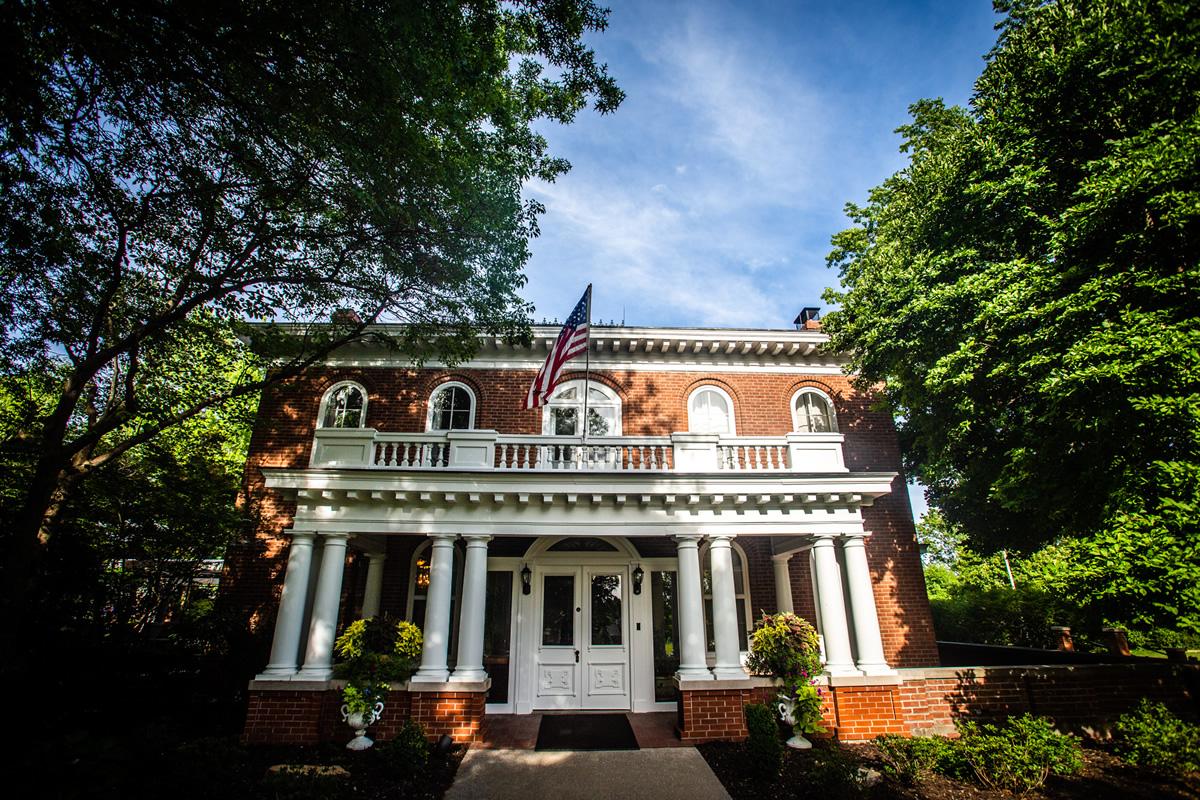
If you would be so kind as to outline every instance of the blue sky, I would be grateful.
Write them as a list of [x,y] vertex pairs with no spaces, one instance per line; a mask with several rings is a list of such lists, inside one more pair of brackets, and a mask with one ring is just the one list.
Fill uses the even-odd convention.
[[542,126],[554,154],[571,160],[574,169],[553,184],[531,183],[525,190],[548,206],[527,269],[526,297],[536,305],[536,318],[564,318],[588,282],[594,283],[593,319],[623,319],[632,325],[788,327],[802,306],[821,303],[820,295],[838,276],[824,265],[831,235],[847,226],[843,205],[865,200],[868,190],[904,165],[893,130],[907,120],[907,106],[925,96],[965,104],[995,37],[996,16],[987,0],[929,0],[925,2],[639,2],[611,0],[610,29],[589,39],[628,97],[615,114],[581,113],[574,124]]

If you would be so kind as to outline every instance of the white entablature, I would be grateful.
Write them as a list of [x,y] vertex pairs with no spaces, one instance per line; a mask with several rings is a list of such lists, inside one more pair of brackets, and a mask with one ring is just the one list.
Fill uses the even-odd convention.
[[365,472],[361,470],[306,470],[264,469],[268,487],[285,491],[297,501],[293,530],[358,533],[442,533],[534,536],[551,535],[616,535],[633,536],[708,535],[745,533],[796,536],[863,532],[861,509],[891,490],[896,473],[847,473],[797,476],[741,474],[717,475],[642,475],[576,472],[553,472],[536,474],[428,472],[419,474]]

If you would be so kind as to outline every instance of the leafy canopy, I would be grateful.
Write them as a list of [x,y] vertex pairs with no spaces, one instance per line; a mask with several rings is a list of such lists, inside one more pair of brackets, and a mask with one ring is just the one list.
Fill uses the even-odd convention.
[[824,319],[834,345],[851,354],[852,367],[867,382],[880,382],[897,415],[907,468],[928,487],[931,501],[983,551],[1007,547],[1030,550],[1067,536],[1088,542],[1079,577],[1104,596],[1141,603],[1147,614],[1200,627],[1200,538],[1194,536],[1200,509],[1200,120],[1200,21],[1191,4],[1177,0],[1003,0],[995,5],[1005,16],[968,110],[925,99],[911,106],[912,122],[899,129],[910,164],[872,191],[866,205],[847,207],[854,226],[836,235],[828,262],[839,270],[844,290],[826,293],[841,308]]

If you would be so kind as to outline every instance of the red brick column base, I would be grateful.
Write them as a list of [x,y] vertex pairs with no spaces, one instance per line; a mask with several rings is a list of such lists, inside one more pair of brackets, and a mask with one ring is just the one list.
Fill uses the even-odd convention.
[[411,713],[414,720],[421,724],[430,740],[435,740],[448,733],[456,742],[477,743],[481,738],[482,721],[484,716],[487,690],[449,690],[440,688],[435,690],[410,690],[412,700]]

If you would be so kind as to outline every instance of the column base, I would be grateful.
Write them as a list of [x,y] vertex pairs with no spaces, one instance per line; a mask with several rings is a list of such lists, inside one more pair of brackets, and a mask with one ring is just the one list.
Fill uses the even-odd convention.
[[877,663],[873,664],[865,663],[858,663],[858,669],[863,675],[870,676],[895,676],[899,674],[897,671],[885,663]]
[[445,683],[449,681],[450,675],[448,669],[429,669],[421,668],[410,679],[410,683],[414,684],[421,683]]
[[680,681],[689,680],[714,680],[713,673],[706,667],[680,667],[675,674],[675,678]]
[[316,681],[325,681],[330,680],[333,676],[333,672],[332,667],[315,667],[311,668],[305,667],[296,672],[291,678],[293,680]]
[[831,676],[857,676],[862,675],[862,672],[852,664],[837,665],[833,664],[825,664],[824,671]]
[[256,676],[255,680],[292,680],[296,676],[298,669],[296,665],[267,665],[262,672]]
[[745,669],[740,666],[730,667],[715,666],[712,671],[715,680],[740,680],[747,679],[749,676]]
[[451,683],[479,683],[487,680],[488,676],[485,670],[481,669],[457,669],[449,676],[448,681]]

